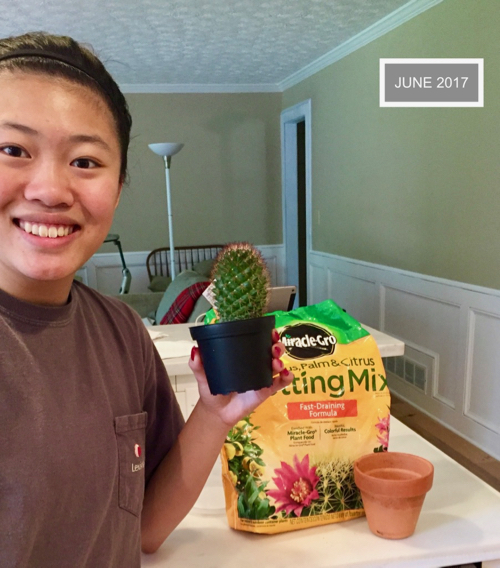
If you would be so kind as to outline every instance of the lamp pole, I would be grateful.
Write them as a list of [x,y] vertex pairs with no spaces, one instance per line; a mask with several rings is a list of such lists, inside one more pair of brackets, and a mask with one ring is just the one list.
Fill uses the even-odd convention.
[[175,261],[174,257],[175,253],[174,241],[173,232],[173,219],[171,199],[170,174],[170,170],[171,156],[163,156],[165,165],[166,179],[166,194],[167,198],[168,220],[169,235],[170,253],[170,271],[172,280],[175,279]]
[[170,172],[171,158],[183,148],[184,144],[182,143],[156,143],[152,144],[149,144],[149,147],[154,153],[163,157],[165,166],[166,186],[167,205],[168,213],[169,238],[170,254],[170,275],[173,281],[176,275],[175,272],[175,254],[173,232],[173,219],[171,199]]

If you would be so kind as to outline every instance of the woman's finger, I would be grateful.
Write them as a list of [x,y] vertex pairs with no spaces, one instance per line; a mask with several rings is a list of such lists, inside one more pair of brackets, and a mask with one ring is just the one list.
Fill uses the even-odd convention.
[[273,384],[272,389],[276,392],[288,386],[293,382],[294,376],[292,372],[285,368],[273,375]]
[[284,343],[278,342],[272,346],[272,354],[274,359],[279,359],[285,352],[285,348],[283,344]]
[[188,363],[195,376],[199,383],[201,380],[206,382],[206,377],[205,372],[199,350],[197,347],[193,347],[191,353],[190,359]]
[[278,358],[274,358],[272,361],[272,367],[273,375],[283,372],[285,370],[285,366],[282,360]]

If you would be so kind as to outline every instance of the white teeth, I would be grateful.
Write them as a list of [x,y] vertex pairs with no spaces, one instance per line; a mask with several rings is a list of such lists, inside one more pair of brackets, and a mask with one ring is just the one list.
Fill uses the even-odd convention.
[[28,233],[38,236],[42,237],[55,238],[67,236],[73,232],[73,227],[68,225],[62,225],[58,226],[52,225],[47,225],[22,221],[19,221],[19,225],[21,229]]

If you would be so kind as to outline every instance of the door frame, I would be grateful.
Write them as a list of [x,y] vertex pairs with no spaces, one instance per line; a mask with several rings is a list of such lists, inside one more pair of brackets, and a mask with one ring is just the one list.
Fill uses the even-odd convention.
[[297,223],[297,134],[296,123],[305,121],[305,178],[306,206],[306,260],[307,282],[307,301],[310,301],[311,288],[309,280],[309,254],[312,248],[312,151],[311,99],[308,99],[282,111],[280,116],[281,128],[282,199],[283,238],[286,285],[294,285],[298,287],[298,258],[297,254],[298,246]]

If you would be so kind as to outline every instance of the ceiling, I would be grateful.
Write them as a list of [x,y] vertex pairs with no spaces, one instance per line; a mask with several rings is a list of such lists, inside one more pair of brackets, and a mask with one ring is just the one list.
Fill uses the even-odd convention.
[[231,86],[245,90],[244,86],[260,87],[264,90],[280,90],[279,85],[288,78],[403,6],[419,0],[314,0],[170,0],[0,0],[0,33],[1,37],[40,29],[54,33],[69,35],[80,41],[90,43],[124,90],[168,90],[182,85],[200,89],[209,85]]

